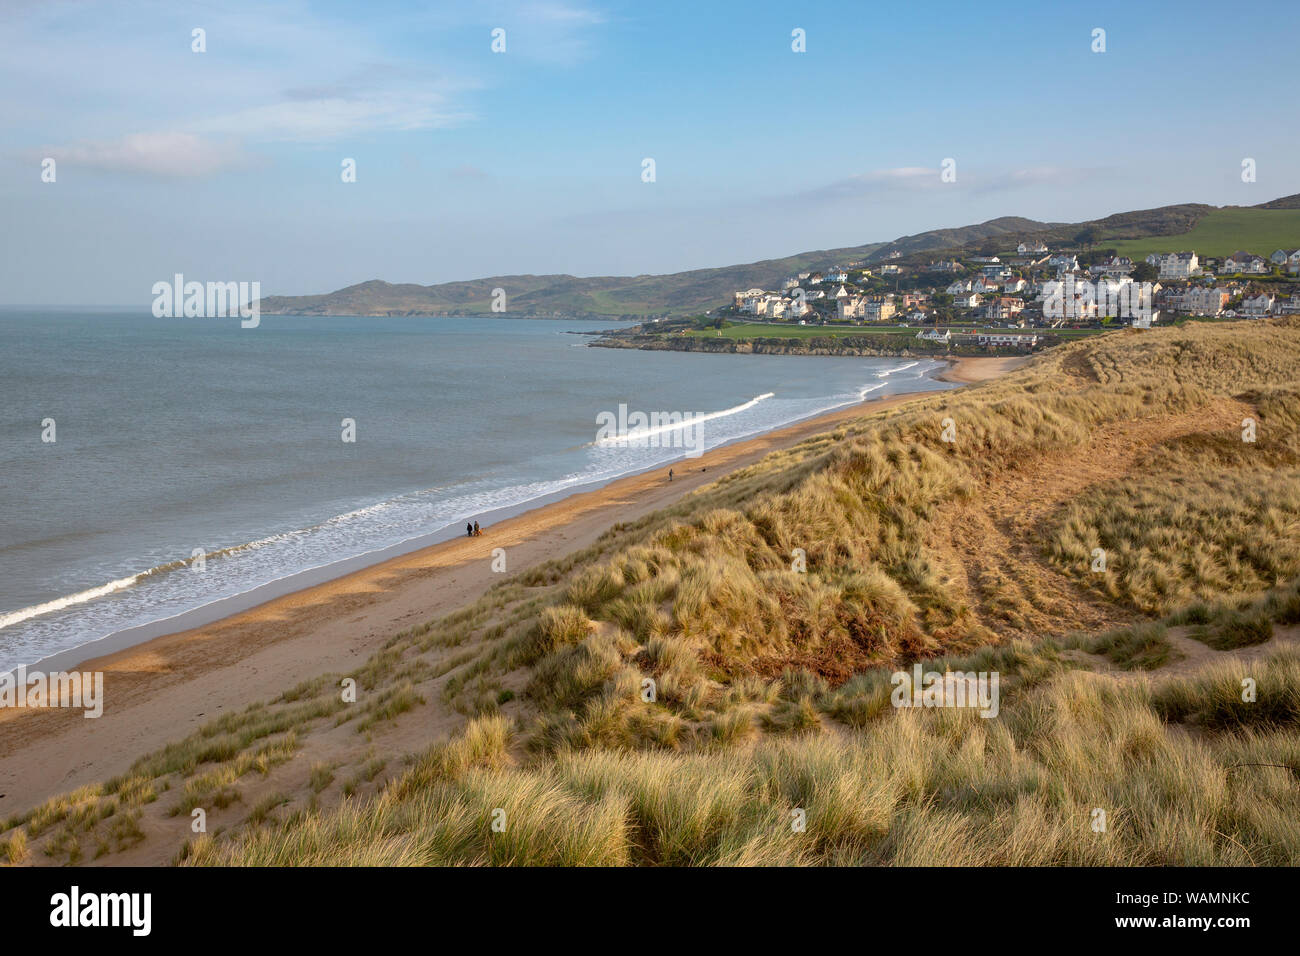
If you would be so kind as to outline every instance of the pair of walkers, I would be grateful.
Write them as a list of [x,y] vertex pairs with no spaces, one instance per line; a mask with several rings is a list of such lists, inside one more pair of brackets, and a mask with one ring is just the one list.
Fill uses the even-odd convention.
[[472,537],[477,536],[481,536],[482,532],[480,528],[479,523],[476,521],[471,524],[467,523],[467,536]]

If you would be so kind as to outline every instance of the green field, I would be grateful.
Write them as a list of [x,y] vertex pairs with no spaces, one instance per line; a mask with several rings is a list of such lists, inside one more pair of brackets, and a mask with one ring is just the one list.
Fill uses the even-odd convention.
[[1268,210],[1248,208],[1229,208],[1210,212],[1189,232],[1174,236],[1112,241],[1103,238],[1101,244],[1108,247],[1113,246],[1122,254],[1138,260],[1153,252],[1195,251],[1198,255],[1220,257],[1241,250],[1267,257],[1278,248],[1294,249],[1300,246],[1300,210]]

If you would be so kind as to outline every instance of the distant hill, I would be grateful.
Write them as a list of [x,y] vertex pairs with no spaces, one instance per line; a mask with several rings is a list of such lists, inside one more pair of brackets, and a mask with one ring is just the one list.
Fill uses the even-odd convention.
[[1100,219],[1074,223],[1047,223],[1016,217],[1006,217],[959,229],[936,230],[887,243],[871,257],[873,261],[883,260],[892,250],[900,251],[898,261],[906,265],[916,266],[937,258],[955,258],[977,252],[1005,254],[1021,240],[1040,241],[1053,248],[1078,246],[1077,238],[1086,229],[1096,230],[1099,244],[1108,245],[1155,236],[1172,236],[1186,233],[1217,207],[1203,204],[1181,204],[1115,214]]
[[885,244],[868,258],[872,261],[881,261],[894,252],[904,256],[925,252],[959,250],[991,240],[1008,237],[1036,236],[1056,228],[1067,228],[1067,224],[1054,224],[1018,217],[1002,217],[984,223],[957,228],[934,230],[912,236],[905,236]]
[[1002,254],[1021,239],[1041,241],[1053,247],[1073,245],[1084,229],[1093,228],[1099,245],[1112,245],[1129,255],[1193,248],[1204,255],[1222,255],[1240,248],[1266,255],[1276,248],[1300,246],[1300,193],[1251,207],[1216,207],[1204,204],[1180,204],[1116,214],[1080,223],[1050,223],[1019,217],[1003,217],[969,226],[933,230],[883,243],[808,252],[751,263],[661,275],[577,277],[570,275],[509,275],[423,286],[372,280],[322,295],[265,297],[260,303],[263,314],[346,315],[491,315],[492,289],[505,289],[509,315],[634,318],[697,313],[729,303],[735,290],[754,287],[773,288],[791,274],[859,261],[878,263],[895,251],[899,262],[915,266],[936,258],[951,258],[991,248]]
[[508,311],[513,315],[635,317],[699,312],[729,303],[736,289],[773,286],[792,273],[808,269],[825,268],[838,263],[863,260],[880,245],[876,243],[855,247],[807,252],[785,258],[663,275],[577,277],[570,275],[511,275],[433,285],[395,284],[373,280],[322,295],[264,298],[260,304],[263,314],[396,315],[491,314],[492,289],[501,288],[506,291]]
[[1261,209],[1300,209],[1300,194],[1295,194],[1290,196],[1279,198],[1266,203],[1259,204],[1250,208]]

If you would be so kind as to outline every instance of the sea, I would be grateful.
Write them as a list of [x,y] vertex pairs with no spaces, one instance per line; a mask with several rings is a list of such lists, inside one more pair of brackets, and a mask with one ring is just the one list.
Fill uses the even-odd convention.
[[[257,328],[242,328],[238,319],[160,318],[137,308],[0,308],[0,671],[114,648],[112,638],[151,636],[192,626],[381,559],[464,533],[467,521],[489,525],[505,516],[637,472],[689,462],[688,456],[865,399],[948,386],[933,377],[944,365],[930,360],[716,354],[593,348],[590,333],[619,323],[494,317],[438,318],[262,316]],[[609,422],[631,429],[609,440]]]

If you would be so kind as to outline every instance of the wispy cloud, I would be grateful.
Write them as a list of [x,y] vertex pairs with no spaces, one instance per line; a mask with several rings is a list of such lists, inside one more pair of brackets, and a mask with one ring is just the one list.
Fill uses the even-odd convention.
[[913,191],[934,189],[943,185],[938,168],[918,167],[898,167],[874,170],[850,176],[797,194],[794,198],[804,202],[832,202],[899,191]]
[[1116,171],[1111,167],[1069,167],[1049,165],[1043,165],[1016,169],[997,174],[978,176],[971,181],[974,191],[985,193],[1011,191],[1045,185],[1069,187],[1078,187],[1097,180]]
[[1016,191],[1042,185],[1078,186],[1098,178],[1108,171],[1101,167],[1070,167],[1043,165],[994,172],[980,168],[969,169],[957,164],[955,181],[944,182],[941,167],[900,167],[879,169],[853,175],[796,194],[790,198],[803,203],[826,203],[940,190],[961,190],[979,194]]
[[[0,88],[21,85],[28,93],[23,102],[0,103],[0,143],[28,155],[39,144],[50,144],[42,152],[86,167],[166,177],[215,175],[243,164],[264,143],[322,144],[360,137],[438,129],[475,122],[472,96],[483,84],[464,41],[467,31],[481,31],[484,51],[489,39],[483,8],[468,3],[440,5],[435,12],[337,19],[302,0],[273,0],[198,7],[145,1],[140,3],[48,4],[12,9],[0,45]],[[510,53],[521,58],[564,61],[583,56],[590,29],[605,19],[593,7],[558,1],[539,3],[501,2],[487,9],[510,29]],[[445,50],[422,48],[405,39],[411,26],[435,37],[456,37]],[[206,53],[191,52],[189,35],[196,25],[206,30]],[[105,42],[111,42],[114,56],[104,56]]]
[[190,133],[177,132],[131,134],[114,140],[85,142],[42,150],[44,155],[52,156],[59,163],[110,171],[173,178],[201,178],[222,171],[247,165],[251,160],[237,144],[222,140],[207,140]]
[[472,114],[450,108],[445,97],[435,92],[420,91],[287,99],[208,118],[192,123],[190,128],[198,132],[225,134],[263,142],[283,141],[309,143],[333,142],[346,137],[375,132],[420,130],[451,126],[470,120]]
[[507,48],[510,54],[541,63],[557,66],[568,66],[587,59],[594,53],[592,29],[608,22],[607,15],[589,4],[565,2],[520,2],[516,0],[497,0],[478,4],[475,13],[507,31]]

